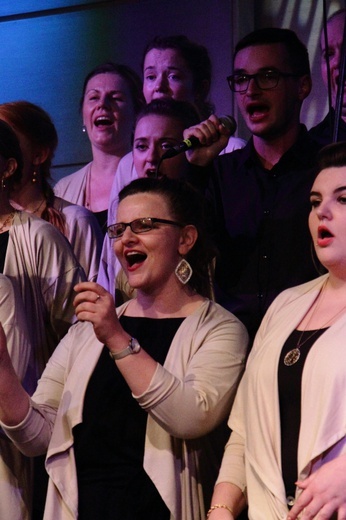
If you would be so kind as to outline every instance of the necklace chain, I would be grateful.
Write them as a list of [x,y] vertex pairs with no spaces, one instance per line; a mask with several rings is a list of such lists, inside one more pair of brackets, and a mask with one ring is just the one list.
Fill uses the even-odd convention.
[[0,227],[0,233],[2,233],[5,228],[12,220],[15,214],[15,212],[11,212]]
[[85,207],[91,211],[91,175],[92,163],[91,163],[87,171],[86,176],[85,195]]
[[43,198],[39,205],[34,209],[31,211],[26,209],[25,211],[27,211],[33,214],[37,213],[41,208],[45,201],[45,198]]
[[308,327],[320,304],[323,298],[324,292],[327,282],[327,280],[323,285],[320,291],[314,301],[312,305],[316,304],[303,331],[302,330],[298,340],[296,346],[287,353],[284,357],[284,364],[287,366],[291,366],[296,363],[299,359],[301,354],[300,350],[303,345],[307,342],[322,329],[326,328],[329,323],[333,323],[343,312],[346,309],[346,305],[341,308],[335,315],[330,318],[320,327],[312,332],[302,341],[304,335],[307,331]]

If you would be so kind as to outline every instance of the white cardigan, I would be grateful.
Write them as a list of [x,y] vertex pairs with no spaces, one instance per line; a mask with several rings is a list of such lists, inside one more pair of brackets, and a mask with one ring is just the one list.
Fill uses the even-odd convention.
[[66,236],[71,246],[75,256],[85,273],[88,281],[96,281],[98,271],[103,239],[103,235],[97,220],[93,213],[83,206],[71,203],[56,196],[54,202],[54,207],[63,214],[65,220]]
[[90,174],[91,163],[89,163],[83,167],[79,170],[71,174],[64,177],[58,181],[54,187],[54,192],[56,196],[70,202],[81,206],[85,206],[85,197],[86,185],[87,179]]
[[66,238],[53,226],[40,218],[34,216],[23,211],[17,211],[10,229],[3,274],[9,277],[21,297],[27,317],[27,322],[31,342],[34,348],[34,359],[30,360],[31,375],[27,375],[27,381],[31,380],[33,385],[32,390],[36,389],[36,383],[44,368],[49,357],[60,340],[66,333],[71,324],[75,321],[75,314],[73,305],[74,295],[73,287],[77,283],[85,280],[85,273],[78,263]]
[[[245,328],[233,315],[215,303],[206,300],[194,313],[185,319],[175,335],[168,353],[164,367],[159,364],[146,393],[134,397],[149,414],[147,425],[144,466],[170,510],[172,520],[204,520],[205,514],[201,476],[202,457],[208,457],[214,447],[208,435],[227,417],[244,367],[244,358],[248,340]],[[44,520],[75,520],[78,516],[78,488],[73,446],[73,427],[81,422],[85,392],[91,375],[97,363],[103,346],[95,337],[91,323],[79,323],[72,327],[55,351],[49,362],[32,399],[32,408],[21,424],[10,428],[2,425],[6,432],[28,456],[44,453],[48,446],[46,465],[49,476],[49,483]],[[208,477],[212,478],[212,460],[208,459]],[[126,309],[128,302],[118,309],[119,315]]]
[[[0,433],[0,519],[8,518],[12,520],[30,520],[31,500],[31,461],[19,452],[12,442]],[[0,273],[0,322],[3,327],[7,341],[7,347],[15,370],[20,380],[24,380],[31,353],[31,346],[28,335],[24,311],[20,298],[8,278]]]
[[[267,312],[258,331],[248,362],[244,376],[239,387],[229,423],[233,432],[228,443],[217,482],[231,482],[246,490],[249,506],[249,520],[270,520],[285,519],[288,513],[284,486],[281,473],[281,449],[280,414],[278,396],[277,367],[282,347],[287,338],[300,322],[318,294],[328,274],[319,278],[285,291],[276,298]],[[304,479],[324,463],[346,452],[346,408],[345,404],[346,378],[346,312],[332,326],[317,339],[305,362],[302,380],[301,423],[298,450],[298,479]]]

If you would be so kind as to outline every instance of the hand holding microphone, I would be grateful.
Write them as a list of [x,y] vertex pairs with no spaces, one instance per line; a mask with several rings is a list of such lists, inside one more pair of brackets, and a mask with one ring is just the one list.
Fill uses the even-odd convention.
[[187,159],[194,163],[203,166],[215,158],[227,144],[229,138],[236,130],[237,126],[236,122],[232,116],[222,116],[218,118],[213,114],[206,120],[199,124],[189,128],[184,131],[184,135],[185,139],[178,145],[171,148],[165,152],[161,159],[171,158],[183,152],[194,150]]

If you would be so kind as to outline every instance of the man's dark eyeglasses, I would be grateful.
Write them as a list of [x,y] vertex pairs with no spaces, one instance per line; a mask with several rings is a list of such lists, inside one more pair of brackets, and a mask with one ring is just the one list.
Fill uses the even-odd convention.
[[278,84],[281,77],[300,77],[300,74],[286,73],[275,70],[265,70],[255,74],[251,74],[241,73],[234,74],[227,77],[227,81],[230,88],[234,92],[239,92],[243,93],[247,91],[251,79],[255,79],[256,86],[262,90],[268,90],[276,88]]
[[131,222],[127,223],[122,222],[113,224],[107,227],[107,233],[109,238],[116,239],[120,238],[124,233],[128,226],[131,228],[132,232],[138,234],[148,232],[153,229],[155,223],[160,223],[179,227],[183,227],[183,224],[169,220],[149,217],[142,218],[136,219]]

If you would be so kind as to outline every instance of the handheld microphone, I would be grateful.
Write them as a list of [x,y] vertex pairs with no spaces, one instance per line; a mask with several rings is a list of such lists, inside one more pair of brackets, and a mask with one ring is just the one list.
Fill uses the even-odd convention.
[[[174,157],[179,154],[184,152],[190,149],[193,149],[202,145],[196,136],[192,136],[183,140],[180,144],[169,149],[162,155],[161,160]],[[220,123],[230,132],[230,136],[234,134],[237,128],[237,124],[234,118],[230,115],[220,116],[219,119]]]

